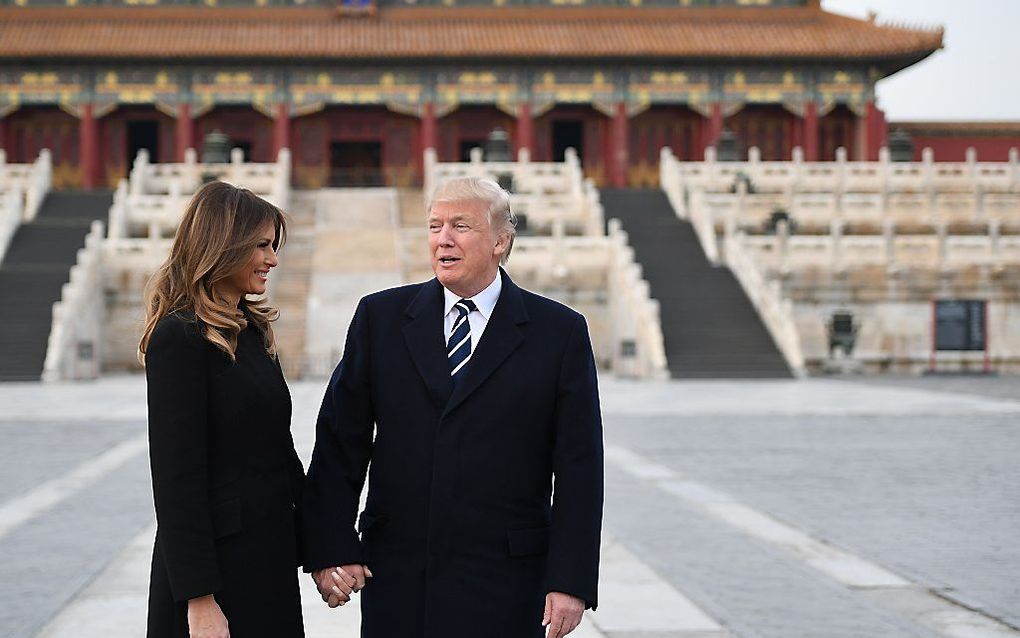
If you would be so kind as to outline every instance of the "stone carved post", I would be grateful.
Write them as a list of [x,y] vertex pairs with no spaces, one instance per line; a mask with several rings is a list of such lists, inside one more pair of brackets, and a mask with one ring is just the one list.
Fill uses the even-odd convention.
[[896,228],[895,223],[892,219],[886,218],[883,221],[884,260],[887,270],[891,269],[894,265],[895,261],[895,240]]
[[789,252],[788,248],[790,231],[789,223],[788,219],[780,219],[776,225],[776,233],[779,257],[779,271],[785,275],[789,272]]
[[939,220],[936,225],[938,246],[937,263],[939,272],[945,272],[947,268],[948,254],[947,250],[948,228],[947,223],[943,220]]
[[834,219],[831,223],[830,227],[831,255],[831,270],[834,272],[841,272],[843,267],[843,247],[842,243],[843,235],[844,223],[842,219]]
[[147,149],[140,149],[133,161],[133,166],[129,177],[131,194],[138,195],[144,193],[144,185],[147,175],[147,170],[149,157]]
[[974,219],[977,223],[985,220],[985,188],[983,184],[978,181],[974,185],[974,202],[973,207]]
[[1001,221],[997,218],[989,221],[988,226],[988,231],[990,243],[991,259],[991,264],[994,269],[999,269],[1002,265],[1002,260],[1000,239],[1001,231]]
[[846,189],[847,167],[848,155],[845,147],[839,147],[836,151],[836,182],[834,192],[840,198]]

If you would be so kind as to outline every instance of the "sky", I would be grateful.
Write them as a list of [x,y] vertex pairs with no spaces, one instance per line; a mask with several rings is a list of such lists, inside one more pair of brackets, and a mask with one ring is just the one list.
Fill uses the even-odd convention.
[[944,49],[917,64],[878,83],[878,103],[889,120],[1020,120],[1020,31],[1020,0],[823,0],[823,8],[829,11],[864,18],[871,10],[878,14],[878,22],[905,23],[911,25],[940,26],[945,28]]

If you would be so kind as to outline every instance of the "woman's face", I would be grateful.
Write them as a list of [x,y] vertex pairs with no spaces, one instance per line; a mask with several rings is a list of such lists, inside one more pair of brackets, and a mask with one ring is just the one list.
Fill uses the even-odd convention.
[[223,294],[229,298],[237,297],[239,299],[245,295],[260,295],[265,293],[269,271],[279,263],[273,245],[275,238],[275,227],[273,223],[268,222],[260,231],[258,243],[252,253],[248,262],[225,280],[222,288]]

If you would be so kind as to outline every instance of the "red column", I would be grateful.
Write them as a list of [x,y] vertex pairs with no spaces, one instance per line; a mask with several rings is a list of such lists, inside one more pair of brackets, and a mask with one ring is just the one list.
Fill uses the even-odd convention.
[[805,110],[803,122],[803,142],[804,160],[811,162],[819,161],[819,124],[817,104],[811,100],[805,106]]
[[[177,125],[176,136],[175,159],[178,162],[184,162],[185,151],[189,148],[195,148],[194,133],[194,121],[191,115],[190,108],[190,104],[182,103],[177,106]],[[150,158],[150,161],[157,162],[159,158]]]
[[[3,116],[0,116],[0,149],[8,150],[8,154],[10,155],[10,152],[7,148],[6,137],[7,139],[7,118]],[[8,161],[12,161],[12,158],[8,156]]]
[[90,102],[82,106],[81,118],[79,124],[79,162],[82,173],[82,186],[86,189],[93,189],[99,186],[99,159],[98,126],[94,113],[94,106]]
[[706,147],[715,146],[723,129],[724,121],[723,117],[722,104],[718,102],[712,104],[710,117],[704,122],[703,128],[702,153]]
[[285,148],[290,148],[290,120],[289,105],[285,103],[276,104],[274,116],[273,139],[273,155],[272,160],[275,161],[278,156],[280,151]]
[[867,103],[867,109],[865,117],[865,144],[864,155],[866,160],[875,161],[878,159],[879,149],[886,144],[886,125],[884,113],[877,106],[873,101]]
[[535,150],[534,143],[533,120],[529,103],[525,103],[520,105],[520,111],[517,118],[516,145],[518,152],[522,149],[526,148],[530,151],[533,159]]
[[628,152],[628,122],[625,103],[618,103],[612,120],[610,140],[611,147],[610,162],[608,174],[610,184],[614,187],[619,188],[626,186],[627,176]]
[[438,149],[437,121],[434,104],[429,102],[423,105],[423,109],[421,127],[422,149],[423,151],[429,148]]

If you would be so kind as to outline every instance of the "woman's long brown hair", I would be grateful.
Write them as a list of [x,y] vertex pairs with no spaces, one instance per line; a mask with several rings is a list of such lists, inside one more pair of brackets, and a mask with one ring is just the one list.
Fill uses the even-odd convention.
[[267,352],[275,358],[276,344],[271,324],[280,314],[264,300],[248,301],[243,295],[239,306],[233,307],[216,292],[216,286],[247,264],[261,239],[260,232],[268,222],[275,227],[274,251],[279,249],[285,241],[286,225],[283,213],[275,206],[246,189],[237,188],[224,182],[212,182],[202,187],[191,199],[177,230],[168,258],[149,280],[145,290],[146,325],[139,346],[139,360],[143,363],[147,346],[158,322],[170,313],[182,313],[195,321],[204,337],[234,360],[238,335],[249,323],[244,310],[263,335]]

